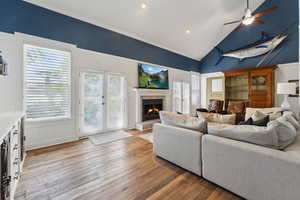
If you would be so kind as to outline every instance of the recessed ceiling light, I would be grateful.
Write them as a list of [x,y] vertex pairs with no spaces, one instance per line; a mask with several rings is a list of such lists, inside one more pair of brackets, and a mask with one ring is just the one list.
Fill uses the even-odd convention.
[[146,3],[142,3],[141,6],[143,9],[147,8],[147,4]]
[[185,31],[187,33],[185,34],[190,34],[191,32],[189,29]]

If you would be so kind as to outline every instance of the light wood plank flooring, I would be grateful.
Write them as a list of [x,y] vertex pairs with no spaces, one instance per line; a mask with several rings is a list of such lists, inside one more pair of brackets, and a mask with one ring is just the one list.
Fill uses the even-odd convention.
[[24,166],[23,174],[19,184],[15,198],[17,200],[70,200],[74,199],[83,200],[151,200],[188,200],[192,199],[205,200],[237,200],[241,198],[197,176],[166,161],[156,157],[152,153],[152,144],[136,136],[141,133],[135,130],[133,137],[107,144],[95,146],[88,140],[83,140],[76,142],[41,149],[28,152]]

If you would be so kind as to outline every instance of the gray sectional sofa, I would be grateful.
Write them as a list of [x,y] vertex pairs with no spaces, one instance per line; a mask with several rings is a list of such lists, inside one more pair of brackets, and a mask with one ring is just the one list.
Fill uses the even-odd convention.
[[154,154],[169,161],[227,189],[240,196],[250,200],[300,200],[300,144],[299,129],[297,139],[292,144],[283,150],[279,150],[213,135],[201,133],[201,132],[171,125],[161,124],[155,124],[153,129],[154,135],[154,142],[153,146]]

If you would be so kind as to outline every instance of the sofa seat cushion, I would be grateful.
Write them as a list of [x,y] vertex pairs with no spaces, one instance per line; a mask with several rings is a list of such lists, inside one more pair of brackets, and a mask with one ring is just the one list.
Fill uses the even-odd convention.
[[213,127],[209,127],[208,134],[227,138],[235,140],[242,141],[250,143],[268,147],[273,148],[278,148],[278,137],[276,131],[273,130],[275,129],[269,129],[266,127],[262,127],[250,125],[231,125],[233,126],[216,127],[218,126]]
[[234,125],[236,121],[236,114],[225,114],[213,113],[199,112],[198,110],[197,114],[198,118],[204,118],[209,122],[219,123],[224,124],[229,124]]
[[187,129],[197,131],[204,133],[207,133],[207,121],[203,118],[192,117],[187,115],[178,114],[170,112],[164,111],[160,111],[160,115],[161,123],[166,125],[170,125],[173,126]]

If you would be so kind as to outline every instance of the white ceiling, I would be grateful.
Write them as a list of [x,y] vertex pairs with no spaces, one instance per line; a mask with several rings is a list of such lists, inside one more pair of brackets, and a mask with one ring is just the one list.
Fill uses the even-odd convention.
[[[236,25],[223,26],[223,23],[240,18],[244,13],[246,5],[246,0],[27,0],[27,1],[87,22],[127,35],[186,56],[199,60],[205,56],[212,48],[234,29]],[[266,0],[250,0],[250,7],[253,10]],[[145,10],[140,7],[143,1],[149,4]],[[191,30],[190,34],[184,33],[187,29]]]

